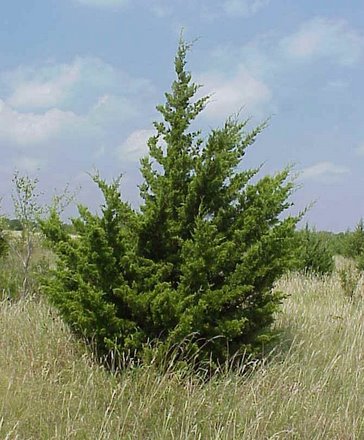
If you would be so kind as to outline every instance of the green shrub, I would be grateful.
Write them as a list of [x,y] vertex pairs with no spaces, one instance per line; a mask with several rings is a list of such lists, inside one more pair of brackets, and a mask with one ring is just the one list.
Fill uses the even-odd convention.
[[297,269],[311,271],[317,274],[324,274],[331,273],[334,268],[334,261],[332,252],[331,252],[326,239],[316,231],[309,229],[308,224],[303,230],[297,231],[297,238],[298,260]]
[[241,170],[240,165],[245,152],[266,125],[247,131],[247,122],[229,118],[222,128],[214,129],[205,140],[199,132],[190,129],[191,124],[207,103],[207,98],[193,100],[198,88],[185,68],[188,45],[181,40],[175,60],[176,79],[170,93],[166,93],[166,103],[157,107],[164,121],[155,123],[156,134],[148,140],[149,156],[142,159],[140,168],[145,181],[140,189],[144,201],[139,213],[121,200],[118,179],[110,185],[97,176],[93,177],[106,199],[99,215],[93,214],[85,207],[79,206],[79,217],[73,220],[76,237],[71,238],[65,231],[55,209],[41,226],[58,257],[56,268],[44,284],[44,291],[76,332],[84,336],[96,346],[99,354],[107,355],[110,349],[142,359],[148,354],[151,346],[164,355],[174,349],[174,356],[181,360],[193,358],[199,362],[218,363],[226,361],[231,355],[256,354],[273,339],[270,327],[282,296],[272,289],[273,283],[290,264],[294,246],[294,231],[298,218],[290,216],[282,220],[282,212],[291,205],[288,201],[294,187],[287,169],[273,176],[266,176],[253,183],[259,169]]
[[0,222],[0,258],[4,257],[6,254],[8,250],[7,240],[6,239],[4,231]]
[[339,255],[344,256],[349,256],[349,246],[350,238],[352,233],[349,231],[335,233],[330,231],[314,231],[316,235],[321,241],[324,245],[326,249],[331,255],[335,256]]
[[364,220],[360,219],[353,232],[351,232],[349,237],[348,244],[348,249],[347,256],[353,258],[356,262],[360,270],[364,270]]
[[356,258],[361,255],[364,254],[364,220],[360,219],[351,235],[350,234],[349,247],[348,252],[350,257]]

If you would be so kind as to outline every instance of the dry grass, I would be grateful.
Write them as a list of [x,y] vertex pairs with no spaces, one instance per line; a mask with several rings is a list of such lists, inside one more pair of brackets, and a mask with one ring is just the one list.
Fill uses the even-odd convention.
[[25,300],[12,304],[5,302],[0,305],[0,439],[51,439],[251,439],[352,439],[364,439],[364,352],[362,348],[364,337],[364,307],[360,301],[350,302],[344,295],[337,276],[322,279],[301,275],[292,275],[281,280],[277,287],[290,295],[285,301],[282,314],[278,317],[277,326],[282,332],[282,342],[271,359],[247,377],[230,371],[204,385],[191,377],[182,379],[172,374],[160,375],[150,367],[127,371],[117,379],[90,362],[83,348],[74,341],[68,330],[44,302]]

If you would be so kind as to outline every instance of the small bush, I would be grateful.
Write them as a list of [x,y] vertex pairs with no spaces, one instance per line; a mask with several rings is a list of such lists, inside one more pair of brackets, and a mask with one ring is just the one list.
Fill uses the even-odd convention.
[[364,254],[364,220],[360,219],[356,226],[354,230],[350,235],[350,237],[348,249],[349,256],[355,258],[363,254]]
[[333,256],[324,238],[315,231],[309,229],[308,225],[302,230],[297,232],[297,247],[298,251],[297,256],[297,270],[306,270],[311,271],[317,274],[327,274],[332,272],[334,267],[334,261]]

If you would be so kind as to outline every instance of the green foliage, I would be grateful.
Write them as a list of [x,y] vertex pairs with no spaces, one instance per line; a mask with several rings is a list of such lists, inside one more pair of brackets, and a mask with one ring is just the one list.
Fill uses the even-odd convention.
[[334,256],[336,255],[347,256],[349,255],[349,243],[352,232],[348,231],[335,233],[330,231],[320,231],[312,230],[325,247],[330,254]]
[[78,333],[91,339],[98,349],[100,354],[106,354],[110,348],[135,349],[134,339],[140,330],[131,313],[131,306],[134,290],[134,284],[138,282],[137,277],[143,275],[136,260],[136,246],[137,216],[128,205],[121,201],[118,191],[119,180],[109,186],[95,175],[95,180],[103,192],[105,199],[101,217],[94,215],[85,207],[79,206],[80,217],[72,222],[77,237],[72,237],[65,230],[57,212],[53,209],[48,219],[41,221],[42,230],[49,239],[58,258],[57,267],[52,276],[48,278],[44,289],[65,319]]
[[7,243],[4,237],[3,236],[2,232],[0,232],[0,258],[4,256],[6,253],[8,249]]
[[351,235],[349,242],[349,256],[355,258],[363,254],[364,252],[364,220],[360,219],[353,232]]
[[352,232],[348,231],[336,233],[321,231],[317,233],[325,239],[328,249],[332,255],[350,256],[349,255],[350,240]]
[[23,228],[20,220],[18,219],[11,219],[5,218],[4,220],[5,228],[11,231],[21,231]]
[[8,246],[6,238],[4,231],[4,223],[2,218],[0,218],[0,258],[4,257],[6,254],[8,250]]
[[331,252],[327,241],[323,235],[309,228],[307,224],[303,230],[297,231],[297,238],[298,260],[297,269],[311,271],[318,274],[323,274],[332,273],[334,266],[333,253]]
[[175,60],[176,77],[170,93],[166,93],[166,103],[157,107],[164,121],[155,123],[156,134],[148,140],[149,156],[141,159],[141,171],[145,181],[140,188],[143,204],[139,214],[122,201],[118,190],[119,180],[108,185],[96,175],[94,179],[103,193],[105,201],[100,215],[93,214],[85,207],[79,206],[79,218],[72,220],[77,236],[72,238],[65,232],[58,214],[54,209],[47,221],[42,221],[42,228],[58,256],[57,267],[45,283],[44,290],[76,332],[85,336],[95,344],[100,354],[106,355],[110,349],[132,353],[139,359],[146,355],[151,344],[163,355],[177,349],[180,359],[193,358],[198,361],[218,364],[227,360],[232,355],[259,354],[263,346],[272,340],[270,326],[282,296],[272,290],[273,283],[289,265],[293,254],[295,228],[298,218],[290,216],[282,220],[282,212],[290,206],[288,200],[293,188],[288,169],[251,183],[260,169],[241,170],[240,165],[247,148],[254,143],[265,123],[248,132],[247,122],[229,118],[222,128],[215,129],[204,139],[199,131],[191,131],[191,125],[207,103],[208,97],[193,100],[199,86],[192,82],[190,73],[186,69],[186,56],[189,46],[181,40]]
[[9,250],[8,239],[5,229],[6,229],[6,219],[0,215],[0,302],[6,294],[7,288],[7,284],[5,281],[4,272],[5,262],[8,255]]
[[348,249],[347,256],[353,258],[357,263],[359,269],[364,271],[364,220],[360,219],[354,230],[350,235],[348,243]]

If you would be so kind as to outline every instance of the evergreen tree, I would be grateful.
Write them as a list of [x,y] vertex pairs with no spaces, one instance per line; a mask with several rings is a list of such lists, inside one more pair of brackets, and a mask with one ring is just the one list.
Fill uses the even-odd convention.
[[100,179],[95,179],[106,197],[101,217],[92,214],[85,208],[80,209],[81,218],[73,222],[79,238],[72,240],[63,232],[56,214],[43,225],[43,230],[54,243],[59,257],[58,267],[46,286],[46,291],[76,330],[97,341],[98,347],[105,352],[111,345],[122,351],[135,350],[137,356],[142,358],[147,343],[153,341],[164,353],[176,346],[184,347],[181,357],[194,355],[197,360],[219,363],[234,355],[246,353],[258,354],[264,344],[271,340],[270,324],[281,300],[280,294],[272,290],[274,282],[290,264],[293,252],[294,234],[297,217],[282,218],[282,212],[290,206],[289,197],[294,189],[287,169],[252,183],[260,169],[241,170],[240,165],[247,149],[264,128],[265,123],[248,132],[248,122],[229,117],[223,127],[211,131],[205,141],[200,132],[191,130],[191,125],[207,103],[208,97],[194,100],[199,86],[192,82],[191,75],[186,69],[186,55],[190,46],[181,40],[175,59],[176,78],[170,93],[166,93],[166,103],[157,107],[164,121],[155,123],[156,134],[148,140],[149,155],[141,160],[141,170],[144,181],[139,190],[144,201],[139,215],[122,202],[115,183],[108,185]]
[[364,221],[361,217],[353,232],[349,235],[348,255],[356,260],[358,265],[359,269],[364,270]]
[[[265,123],[246,133],[247,122],[230,118],[221,129],[214,129],[204,144],[199,132],[189,130],[191,123],[203,109],[208,98],[191,102],[198,88],[185,68],[188,45],[181,42],[175,61],[177,78],[173,84],[171,93],[166,93],[166,104],[158,108],[165,122],[155,123],[157,133],[149,142],[150,156],[142,160],[142,171],[145,181],[140,193],[144,199],[141,236],[141,253],[154,261],[162,261],[169,266],[168,277],[162,281],[174,290],[174,310],[169,310],[169,314],[174,316],[175,327],[168,338],[174,343],[194,333],[198,334],[207,352],[212,352],[220,359],[226,359],[228,347],[234,353],[239,349],[245,350],[269,338],[268,333],[260,338],[259,334],[270,324],[279,299],[271,292],[272,284],[288,264],[291,257],[290,239],[297,219],[291,217],[281,222],[279,215],[288,205],[287,200],[292,190],[292,183],[287,183],[288,169],[272,177],[267,176],[254,185],[249,183],[258,170],[252,169],[241,171],[237,169],[247,149],[263,129]],[[167,294],[165,298],[168,303],[171,295]],[[161,318],[161,331],[164,324]]]
[[303,270],[308,270],[318,274],[323,274],[332,273],[334,266],[333,254],[329,246],[327,238],[314,230],[310,230],[307,223],[306,226],[303,230],[297,232],[298,241],[297,239],[298,260],[296,269]]
[[358,257],[359,256],[364,253],[364,220],[361,218],[357,224],[355,228],[350,237],[349,246],[349,255],[354,258]]

